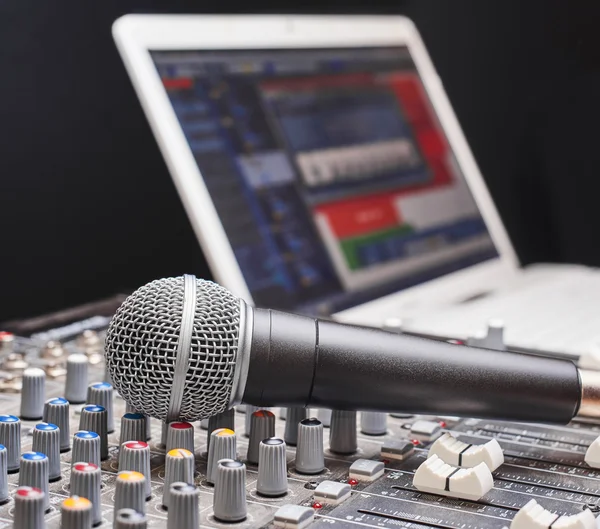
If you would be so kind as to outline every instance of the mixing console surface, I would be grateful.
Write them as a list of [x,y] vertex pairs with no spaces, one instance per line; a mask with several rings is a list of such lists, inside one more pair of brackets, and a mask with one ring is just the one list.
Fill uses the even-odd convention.
[[[121,425],[134,437],[147,437],[145,418],[129,409],[119,395],[110,396],[105,380],[102,346],[105,321],[99,318],[96,330],[48,343],[48,337],[62,336],[60,331],[20,338],[0,332],[0,415],[22,416],[23,370],[35,367],[44,371],[43,397],[44,402],[53,399],[52,417],[60,417],[66,392],[80,396],[82,383],[92,386],[93,403],[70,403],[68,410],[70,450],[64,451],[64,437],[60,443],[60,478],[48,482],[50,508],[44,516],[48,529],[61,528],[61,509],[66,517],[72,504],[62,504],[72,493],[72,473],[96,470],[93,464],[72,468],[74,435],[84,424],[108,430],[108,456],[100,461],[101,474],[100,509],[91,515],[99,527],[113,527],[118,469],[133,471],[119,475],[119,500],[125,502],[123,492],[134,486],[138,471],[144,474],[144,454],[149,447],[150,495],[145,504],[147,527],[166,528],[169,514],[181,520],[181,513],[199,499],[199,520],[178,522],[178,529],[186,529],[186,523],[218,528],[327,527],[497,528],[510,527],[515,514],[533,499],[539,504],[531,517],[550,510],[553,521],[562,516],[600,513],[600,471],[585,463],[586,450],[600,434],[600,425],[577,423],[566,426],[534,425],[475,419],[365,414],[363,422],[347,413],[332,414],[333,452],[328,441],[330,429],[290,408],[286,413],[303,421],[298,432],[286,425],[283,410],[259,412],[248,422],[244,405],[234,413],[211,422],[211,427],[223,428],[211,436],[212,449],[231,456],[211,470],[212,482],[227,479],[231,489],[221,490],[207,482],[207,431],[199,423],[193,424],[193,445],[190,427],[184,423],[171,424],[169,442],[183,445],[169,447],[168,482],[185,481],[187,461],[196,489],[181,483],[170,488],[169,505],[183,506],[168,511],[162,506],[166,469],[166,429],[155,418],[150,421],[150,439],[121,439]],[[447,489],[439,494],[419,491],[413,483],[415,473],[427,459],[431,445],[446,431],[460,441],[460,460],[464,465],[471,445],[483,445],[495,438],[503,450],[504,463],[484,469],[493,476],[493,487],[477,500],[456,499],[452,494],[452,479],[463,471],[455,469],[445,477]],[[0,528],[12,527],[15,520],[15,491],[23,482],[22,471],[8,473],[9,499],[0,506]],[[33,451],[33,431],[42,419],[21,419],[20,449],[13,440],[7,447],[9,466],[11,455]],[[259,425],[270,439],[257,448],[263,468],[246,460],[248,449],[247,424]],[[82,445],[93,437],[92,433],[77,440],[77,452],[101,459],[102,449]],[[82,380],[80,358],[72,364],[67,383],[67,358],[75,353],[87,357],[87,380]],[[41,427],[35,435],[48,444],[37,441],[36,451],[54,441],[52,427]],[[0,417],[0,444],[6,443],[8,428],[12,419]],[[37,413],[40,395],[29,392],[27,409]],[[448,459],[454,440],[445,438],[449,444],[434,450],[438,456]],[[572,518],[572,524],[559,527],[588,528],[590,518]],[[325,432],[323,444],[324,459],[311,447],[318,446],[321,432]],[[126,448],[129,452],[120,455],[120,441],[133,441]],[[223,521],[215,518],[215,513],[232,520],[244,517],[241,521]],[[550,527],[531,523],[528,517],[523,527]],[[44,449],[57,455],[57,446]],[[195,450],[192,461],[187,449]],[[232,445],[231,425],[236,435]],[[317,417],[317,409],[306,416]],[[128,510],[122,516],[135,516]],[[386,434],[368,435],[364,431]],[[292,443],[303,444],[299,450]],[[471,449],[474,458],[480,453]]]

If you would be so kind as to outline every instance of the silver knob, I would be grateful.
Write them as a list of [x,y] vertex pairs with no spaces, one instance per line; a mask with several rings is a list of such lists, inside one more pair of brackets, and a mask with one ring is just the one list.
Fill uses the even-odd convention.
[[[152,427],[151,421],[151,417],[147,415],[144,415],[145,420],[146,432],[146,438],[141,440],[147,441],[151,439],[151,425]],[[134,409],[135,408],[128,403],[126,405],[126,412],[131,413],[139,413],[138,411]]]
[[33,430],[32,451],[44,454],[48,457],[49,465],[49,481],[56,481],[61,479],[60,452],[59,448],[60,438],[60,434],[58,426],[50,423],[38,423]]
[[101,469],[95,464],[83,462],[77,462],[72,466],[70,488],[70,494],[89,499],[92,505],[92,524],[96,525],[102,522],[100,494],[101,496],[101,480],[102,478]]
[[329,443],[331,452],[342,454],[351,454],[357,451],[356,411],[334,410],[332,414],[331,421]]
[[235,432],[231,429],[225,428],[220,428],[213,431],[211,435],[211,441],[208,453],[208,458],[206,478],[208,483],[214,484],[216,479],[218,462],[222,459],[236,459],[237,455],[236,440]]
[[101,456],[100,458],[101,444],[100,437],[97,433],[89,431],[82,430],[75,433],[73,440],[72,458],[71,459],[73,464],[77,462],[89,462],[99,467],[101,463]]
[[23,374],[21,402],[20,414],[23,419],[30,420],[38,420],[42,418],[45,398],[45,383],[46,375],[44,371],[39,368],[32,367],[24,370]]
[[148,444],[141,441],[129,441],[121,444],[119,455],[119,471],[129,470],[141,473],[146,478],[145,489],[146,498],[150,498],[151,494],[150,450]]
[[258,464],[260,440],[275,436],[275,415],[271,412],[267,410],[259,410],[251,413],[251,430],[247,454],[247,461],[254,464]]
[[90,500],[86,498],[75,495],[64,500],[61,505],[61,529],[91,529],[92,525],[92,504]]
[[207,452],[210,447],[211,435],[214,430],[221,428],[227,428],[235,431],[235,411],[233,408],[209,418],[209,422],[207,434]]
[[284,435],[284,439],[287,445],[296,446],[297,442],[298,424],[307,417],[308,409],[301,407],[288,407],[286,413],[286,422]]
[[21,422],[18,417],[11,415],[0,415],[0,443],[7,448],[7,468],[8,474],[19,471],[21,450]]
[[100,455],[102,461],[108,459],[108,446],[107,423],[107,413],[104,407],[97,405],[87,405],[82,408],[79,426],[80,430],[90,431],[97,433],[100,438]]
[[296,452],[296,471],[305,474],[316,474],[321,472],[325,469],[323,446],[323,425],[317,418],[309,418],[299,422],[298,433],[298,440]]
[[168,424],[166,450],[169,451],[178,448],[182,448],[188,450],[193,454],[195,453],[194,440],[194,428],[192,424],[188,422],[172,422]]
[[44,517],[47,501],[46,494],[38,488],[29,486],[19,486],[16,491],[15,495],[14,520],[14,529],[43,529],[46,527]]
[[36,452],[26,452],[21,455],[19,477],[18,482],[19,486],[26,486],[40,489],[44,494],[45,505],[43,509],[47,510],[50,506],[48,493],[49,487],[49,478],[48,480],[49,464],[48,458],[45,454]]
[[102,382],[89,385],[87,391],[87,396],[86,400],[87,404],[94,404],[99,405],[105,408],[107,412],[107,430],[109,434],[114,432],[115,428],[114,423],[113,398],[114,391],[112,385],[106,382]]
[[161,439],[159,444],[159,448],[166,449],[168,430],[168,426],[167,422],[163,421],[161,421]]
[[325,428],[329,428],[330,427],[332,414],[332,410],[328,409],[318,409],[317,413],[317,417],[321,422]]
[[145,415],[135,412],[127,412],[121,417],[120,441],[121,443],[134,440],[141,441],[146,441],[147,436],[146,433],[146,419]]
[[0,445],[0,505],[1,505],[9,500],[8,483],[7,461],[8,455],[6,447],[4,445]]
[[60,452],[66,452],[70,450],[70,436],[69,413],[70,408],[67,400],[63,398],[54,398],[47,401],[44,406],[43,421],[49,423],[56,424],[59,429],[59,444]]
[[80,404],[85,402],[87,396],[88,378],[88,359],[86,355],[80,354],[72,354],[67,359],[67,369],[65,387],[65,397],[71,404]]
[[127,507],[141,513],[145,513],[146,493],[146,479],[143,474],[135,471],[124,470],[119,472],[116,479],[114,502],[114,511],[116,512]]
[[202,419],[200,422],[200,428],[203,430],[208,430],[209,419]]
[[[256,489],[259,494],[270,497],[279,496],[286,494],[288,490],[287,476],[286,443],[281,439],[274,437],[260,441],[259,456],[258,478]],[[288,411],[288,421],[289,419],[289,409]]]
[[363,411],[361,414],[361,432],[366,435],[370,435],[374,436],[385,435],[387,432],[387,414],[379,412],[367,412]]
[[244,520],[247,516],[246,493],[245,485],[246,477],[246,466],[241,461],[229,460],[225,459],[218,462],[217,475],[213,499],[213,509],[214,517],[218,520],[228,522],[238,522]]
[[178,482],[194,484],[194,467],[195,463],[194,456],[189,450],[183,449],[173,449],[166,454],[165,467],[165,474],[163,492],[163,498],[162,505],[168,509],[170,504],[170,488],[171,484]]
[[197,529],[199,526],[199,491],[195,486],[187,483],[180,482],[176,482],[170,485],[170,497],[171,507],[168,512],[167,529]]
[[147,529],[147,520],[144,514],[128,508],[124,508],[116,512],[113,529]]
[[251,429],[251,420],[252,414],[262,408],[255,406],[249,405],[245,405],[244,431],[244,435],[249,438]]

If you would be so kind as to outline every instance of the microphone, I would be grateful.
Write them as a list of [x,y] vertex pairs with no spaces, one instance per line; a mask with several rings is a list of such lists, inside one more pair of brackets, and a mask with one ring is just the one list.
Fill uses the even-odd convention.
[[525,421],[568,423],[574,416],[600,418],[600,372],[580,370],[569,360],[468,347],[272,310],[252,308],[224,288],[212,282],[186,276],[160,279],[141,287],[125,300],[114,316],[108,328],[105,349],[107,369],[117,390],[134,409],[159,419],[195,421],[210,417],[241,403],[263,406],[298,406],[353,410],[451,415]]

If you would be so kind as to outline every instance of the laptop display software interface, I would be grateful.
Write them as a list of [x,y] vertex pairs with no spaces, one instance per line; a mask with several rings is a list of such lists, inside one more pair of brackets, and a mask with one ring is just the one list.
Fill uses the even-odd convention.
[[497,256],[497,251],[449,147],[409,53],[406,47],[323,50],[205,51],[152,51],[151,54],[256,305],[326,315],[386,295]]

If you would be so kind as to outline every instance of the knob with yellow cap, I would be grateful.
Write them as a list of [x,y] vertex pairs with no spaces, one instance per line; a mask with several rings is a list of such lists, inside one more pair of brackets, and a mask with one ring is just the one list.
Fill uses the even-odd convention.
[[194,484],[194,456],[191,451],[183,448],[177,448],[167,452],[165,464],[165,479],[163,493],[163,506],[168,509],[170,505],[170,488],[172,483],[181,482],[189,484]]
[[218,461],[222,459],[231,459],[235,460],[237,458],[236,451],[236,436],[233,430],[228,428],[220,428],[215,430],[211,434],[211,441],[208,454],[207,479],[208,483],[214,484],[217,472]]
[[138,512],[145,513],[146,487],[146,478],[142,473],[135,471],[131,471],[125,470],[118,473],[116,480],[114,502],[114,511],[116,512],[121,509],[128,508],[133,509]]
[[91,529],[92,525],[92,504],[88,499],[77,496],[73,496],[64,500],[61,505],[61,529]]

